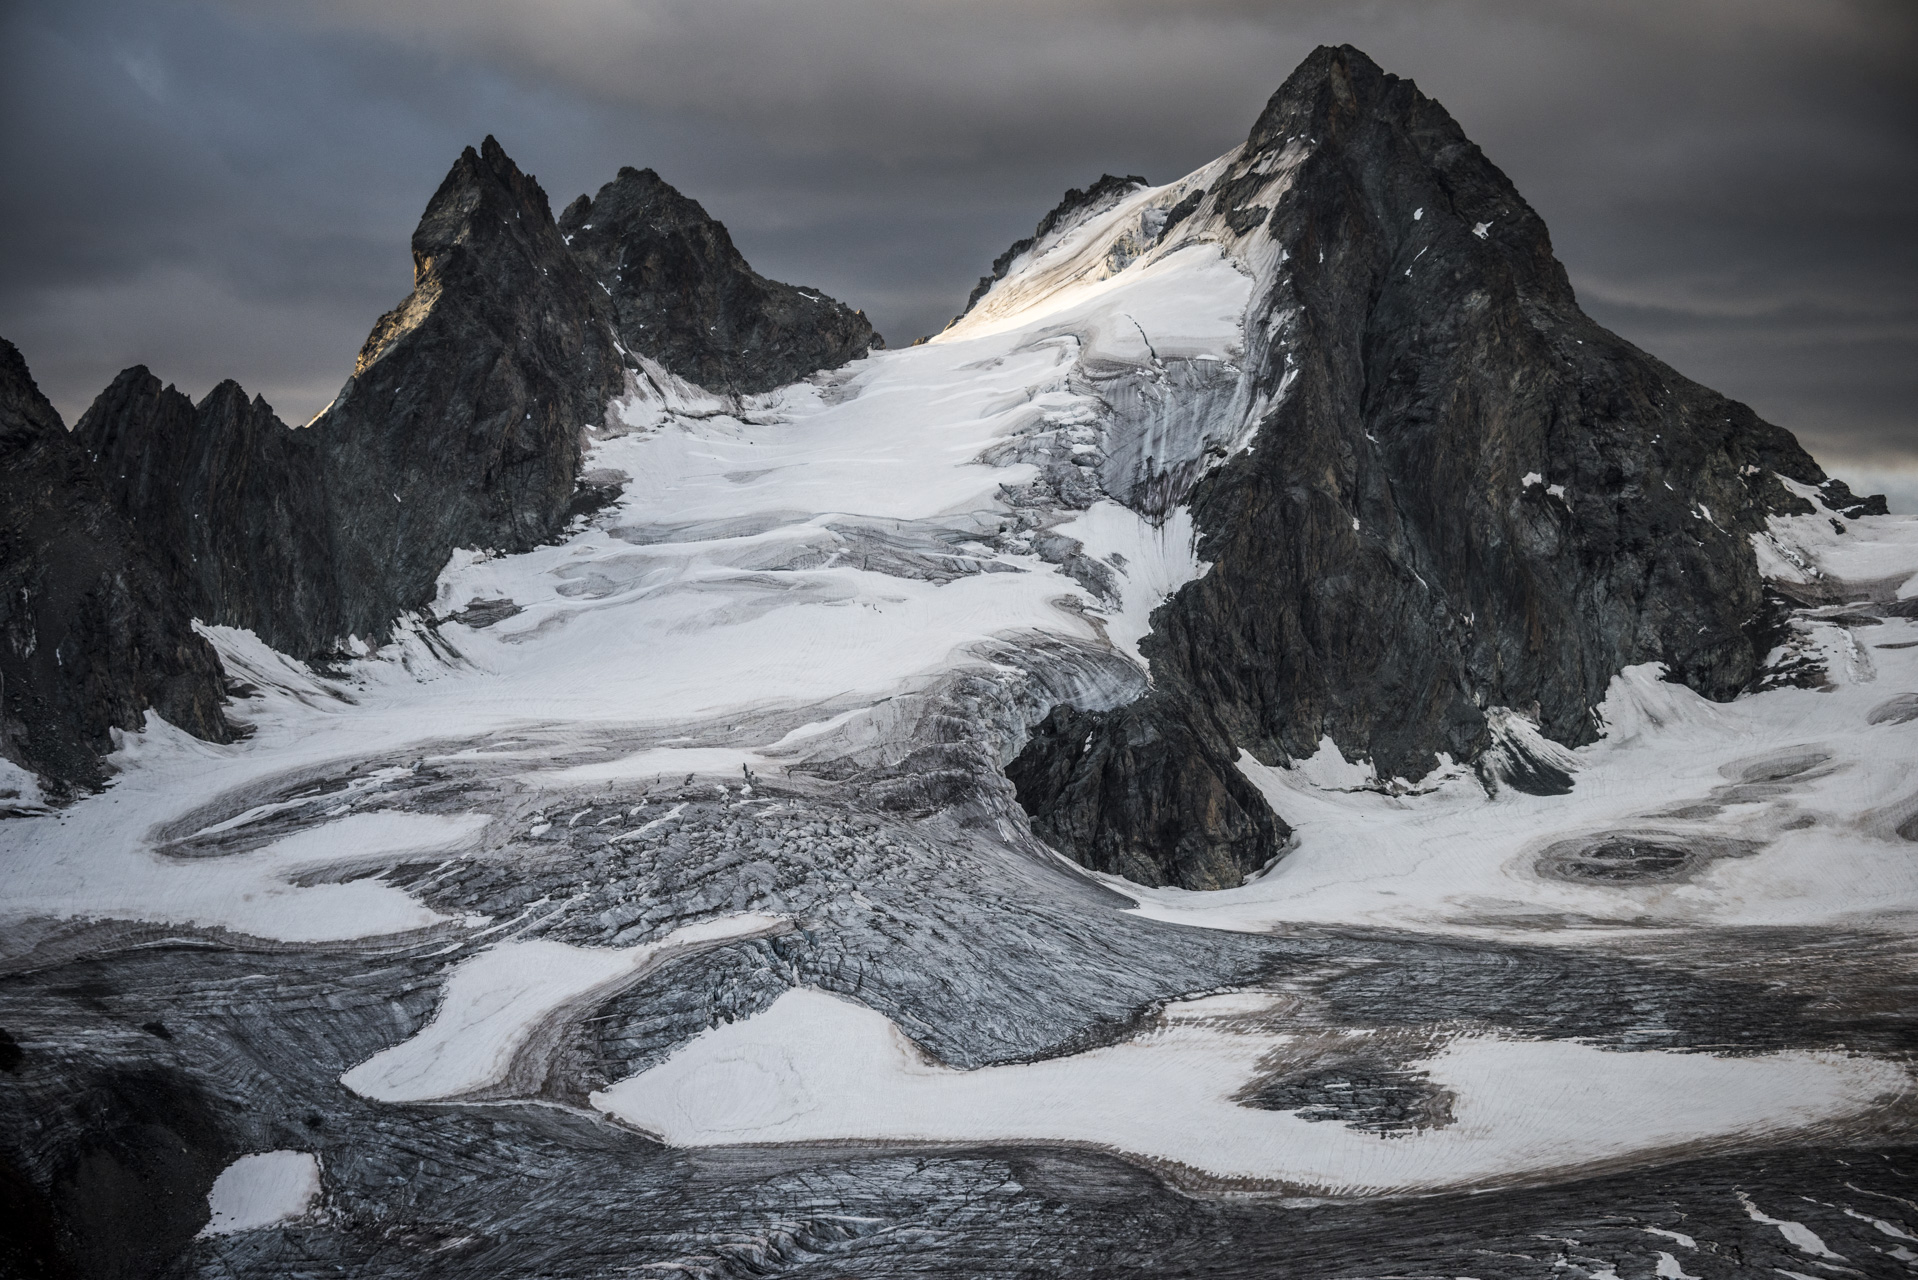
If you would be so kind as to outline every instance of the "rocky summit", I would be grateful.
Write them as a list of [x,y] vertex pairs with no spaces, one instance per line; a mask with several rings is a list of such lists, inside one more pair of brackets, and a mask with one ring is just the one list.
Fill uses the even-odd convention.
[[1166,602],[1145,645],[1155,687],[1144,700],[1104,713],[1058,708],[1010,771],[1040,833],[1087,864],[1144,881],[1207,888],[1236,884],[1271,858],[1275,820],[1234,765],[1242,750],[1270,765],[1311,756],[1329,739],[1347,759],[1370,759],[1381,779],[1421,779],[1445,759],[1482,762],[1487,786],[1569,787],[1500,735],[1498,708],[1522,709],[1547,740],[1574,747],[1594,740],[1606,686],[1623,667],[1653,661],[1710,699],[1725,701],[1751,685],[1779,632],[1749,540],[1771,517],[1815,510],[1792,486],[1815,488],[1844,512],[1884,513],[1882,500],[1860,502],[1828,478],[1787,432],[1674,371],[1584,316],[1540,218],[1442,107],[1353,48],[1321,48],[1275,93],[1242,147],[1175,203],[1162,191],[1133,194],[1125,211],[1156,230],[1155,250],[1210,239],[1280,263],[1260,277],[1248,314],[1238,402],[1258,443],[1233,457],[1152,456],[1126,503],[1150,514],[1168,501],[1189,503],[1207,573]]
[[581,195],[560,215],[560,229],[577,258],[610,299],[624,348],[650,357],[675,374],[713,390],[743,395],[767,391],[822,369],[836,368],[885,344],[863,315],[816,290],[771,281],[752,270],[723,225],[652,171],[625,167],[593,197]]
[[[147,539],[114,508],[83,451],[34,382],[17,348],[0,339],[0,757],[36,775],[54,797],[65,798],[74,787],[97,786],[104,776],[99,757],[115,749],[114,731],[137,733],[147,727],[148,712],[209,741],[230,742],[233,733],[221,709],[226,696],[218,657],[191,626],[193,611],[170,587],[169,576]],[[15,783],[0,798],[0,813],[25,798]]]
[[1504,1280],[1908,1274],[1917,1257],[1914,925],[1918,904],[1918,523],[1831,481],[1784,430],[1685,378],[1584,317],[1539,217],[1442,108],[1350,47],[1325,47],[1287,79],[1241,145],[1171,182],[1108,176],[1074,191],[998,261],[951,326],[910,349],[879,350],[856,311],[755,277],[700,208],[638,169],[553,220],[538,186],[490,142],[457,162],[419,226],[414,293],[378,324],[336,403],[299,429],[230,382],[196,402],[142,368],[121,375],[70,434],[0,347],[0,815],[0,1275],[129,1277],[869,1277],[1460,1276]]

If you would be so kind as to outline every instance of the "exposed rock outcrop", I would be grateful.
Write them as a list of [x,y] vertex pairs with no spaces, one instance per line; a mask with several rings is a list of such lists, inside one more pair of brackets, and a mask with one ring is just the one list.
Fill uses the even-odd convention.
[[251,628],[273,646],[305,658],[337,651],[348,638],[383,639],[400,616],[428,605],[451,552],[463,546],[521,552],[557,534],[573,512],[585,429],[600,420],[625,377],[602,296],[565,248],[543,192],[489,137],[478,151],[466,149],[433,197],[414,235],[415,290],[376,324],[338,398],[306,429],[287,429],[264,402],[225,382],[196,407],[140,367],[122,373],[81,419],[78,431],[116,502],[170,557],[171,577],[206,621]]
[[[395,617],[428,604],[450,553],[461,546],[523,551],[554,535],[566,522],[575,493],[585,429],[600,421],[625,376],[599,292],[564,246],[543,191],[489,136],[479,150],[466,149],[432,198],[412,239],[416,283],[411,295],[374,327],[343,390],[310,428],[320,434],[329,492],[343,631],[362,636],[385,635]],[[338,637],[310,635],[307,649]]]
[[346,632],[340,582],[335,567],[329,467],[319,431],[288,429],[261,397],[249,398],[234,381],[222,382],[197,405],[140,366],[121,373],[80,419],[74,430],[122,514],[145,535],[166,569],[168,585],[197,618],[253,630],[276,647],[309,656]]
[[739,394],[759,393],[853,359],[885,344],[863,315],[816,290],[771,281],[751,269],[722,224],[652,171],[625,167],[592,198],[582,195],[566,208],[558,223],[571,248],[611,300],[624,347],[655,360],[675,374],[714,390]]
[[150,709],[178,727],[210,741],[230,741],[233,734],[222,713],[223,677],[216,655],[192,629],[192,612],[170,583],[163,561],[109,501],[86,455],[34,382],[17,348],[0,339],[0,755],[43,777],[57,796],[104,780],[100,756],[112,749],[112,729],[140,730]]
[[[1731,699],[1754,678],[1774,636],[1749,536],[1771,514],[1812,510],[1785,482],[1821,487],[1837,506],[1883,511],[1840,491],[1786,431],[1682,376],[1584,316],[1540,218],[1438,103],[1349,47],[1318,49],[1286,82],[1195,206],[1182,206],[1180,231],[1279,263],[1247,310],[1245,366],[1258,419],[1250,447],[1217,463],[1188,495],[1208,572],[1165,603],[1144,643],[1155,687],[1140,703],[1102,714],[1056,709],[1009,771],[1039,834],[1093,867],[1199,888],[1228,885],[1267,862],[1277,849],[1264,804],[1233,767],[1242,749],[1270,765],[1313,755],[1326,735],[1385,779],[1424,776],[1443,753],[1458,761],[1491,759],[1490,709],[1519,708],[1553,741],[1576,746],[1597,735],[1595,709],[1621,667],[1654,660],[1707,698]],[[1487,773],[1487,785],[1533,785]]]

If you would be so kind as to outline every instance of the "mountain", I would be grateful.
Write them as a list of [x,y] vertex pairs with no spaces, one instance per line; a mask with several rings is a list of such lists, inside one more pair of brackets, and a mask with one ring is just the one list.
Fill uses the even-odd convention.
[[521,552],[553,536],[573,513],[584,433],[604,420],[607,404],[623,387],[624,371],[596,289],[567,252],[543,192],[489,136],[478,151],[466,149],[433,196],[413,236],[414,290],[374,326],[342,391],[309,428],[321,437],[342,613],[333,635],[309,635],[303,649],[351,635],[384,637],[399,614],[426,606],[450,554],[462,546]]
[[221,668],[212,648],[194,632],[186,603],[167,589],[159,557],[140,532],[115,512],[83,451],[37,387],[16,347],[0,339],[0,756],[41,777],[56,798],[99,783],[104,775],[98,757],[114,749],[113,730],[141,732],[150,709],[175,726],[213,742],[231,742],[233,733],[221,710],[225,694]]
[[230,380],[220,384],[198,404],[138,365],[121,373],[84,413],[73,431],[121,515],[144,535],[165,570],[162,581],[191,615],[212,623],[248,628],[281,650],[304,655],[327,650],[345,630],[335,558],[334,515],[329,503],[332,469],[319,432],[289,430],[267,403]]
[[[1270,860],[1277,832],[1267,806],[1235,768],[1242,751],[1269,765],[1313,756],[1328,738],[1348,760],[1367,760],[1381,782],[1425,777],[1444,758],[1482,763],[1490,786],[1568,788],[1569,780],[1499,728],[1512,708],[1551,742],[1578,747],[1597,735],[1596,709],[1620,669],[1653,660],[1708,698],[1725,701],[1751,685],[1778,634],[1750,541],[1770,516],[1814,511],[1790,485],[1816,486],[1845,511],[1884,513],[1882,499],[1861,503],[1825,475],[1787,432],[1679,374],[1584,316],[1538,215],[1438,104],[1349,47],[1319,49],[1275,93],[1242,147],[1185,185],[1108,195],[1138,246],[1093,249],[1161,258],[1197,242],[1226,245],[1255,272],[1241,365],[1243,421],[1223,423],[1227,435],[1257,441],[1218,457],[1185,440],[1148,459],[1143,486],[1119,497],[1142,512],[1189,503],[1206,572],[1155,613],[1148,642],[1154,690],[1138,702],[1104,713],[1058,708],[1009,770],[1040,834],[1088,865],[1146,882],[1205,888],[1234,884]],[[1048,219],[1056,242],[1085,198],[1076,192]],[[1045,254],[1046,234],[1019,257]]]
[[413,236],[414,291],[374,326],[342,391],[307,427],[292,430],[229,381],[196,407],[141,366],[120,374],[76,426],[118,508],[164,550],[196,617],[253,631],[278,650],[314,659],[391,637],[397,620],[430,606],[439,574],[458,547],[520,553],[557,535],[570,519],[605,500],[605,485],[581,479],[582,442],[640,369],[626,350],[657,358],[667,369],[726,390],[762,390],[863,354],[876,342],[864,318],[832,301],[752,273],[720,225],[649,172],[626,171],[574,211],[599,208],[594,227],[561,234],[541,188],[491,139],[461,155],[429,203]]
[[674,374],[711,389],[736,394],[760,393],[823,369],[836,368],[885,344],[864,316],[816,290],[771,281],[752,270],[723,225],[649,169],[623,168],[591,198],[582,194],[562,214],[558,224],[569,246],[611,301],[620,338],[626,349],[652,358]]
[[[1163,186],[1124,177],[1080,189],[942,334],[745,397],[696,385],[639,352],[576,464],[604,477],[593,514],[515,552],[447,556],[422,626],[311,665],[227,625],[201,628],[233,680],[229,747],[158,729],[125,738],[111,789],[0,823],[0,1270],[108,1276],[1386,1276],[1619,1276],[1882,1272],[1904,1258],[1913,1140],[1911,952],[1918,897],[1918,521],[1852,498],[1779,432],[1583,319],[1536,218],[1434,104],[1347,48],[1311,55],[1243,146]],[[236,445],[118,467],[142,504],[177,478],[249,511],[213,480],[270,422],[237,388],[195,406],[136,374],[114,393],[163,445],[214,433]],[[443,357],[376,343],[361,397],[390,360],[427,379],[518,343],[479,323]],[[197,563],[237,544],[141,515],[170,538],[163,599],[212,589]],[[465,229],[521,288],[528,250],[502,207]],[[486,305],[450,278],[411,336]],[[454,413],[408,447],[463,440]]]

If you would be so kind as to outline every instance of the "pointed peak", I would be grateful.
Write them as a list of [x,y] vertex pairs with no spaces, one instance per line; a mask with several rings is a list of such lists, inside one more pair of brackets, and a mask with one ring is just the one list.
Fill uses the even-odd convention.
[[31,447],[41,437],[66,434],[65,423],[38,387],[22,354],[11,342],[0,337],[0,451],[11,452]]
[[204,396],[195,407],[197,412],[204,415],[210,411],[233,413],[246,410],[249,405],[249,395],[237,381],[229,378],[221,381]]
[[1247,147],[1256,150],[1277,137],[1304,131],[1315,136],[1327,131],[1335,131],[1363,111],[1375,108],[1389,91],[1402,84],[1410,90],[1412,99],[1423,99],[1412,82],[1386,72],[1369,55],[1349,44],[1318,46],[1300,63],[1270,99],[1250,132]]
[[489,133],[483,140],[479,152],[479,158],[491,168],[498,172],[512,171],[518,172],[517,166],[494,136]]
[[734,252],[723,225],[711,217],[697,201],[683,194],[650,168],[639,169],[623,165],[613,180],[603,185],[590,201],[577,200],[568,206],[559,223],[569,234],[592,225],[597,233],[612,234],[616,228],[641,220],[653,224],[677,227],[709,227],[715,237],[725,240],[726,252]]
[[546,194],[533,176],[523,172],[489,133],[477,152],[470,146],[463,150],[428,204],[412,239],[417,271],[422,259],[431,259],[455,242],[463,229],[475,223],[475,214],[484,209],[497,216],[497,220],[479,219],[480,223],[521,220],[529,222],[529,229],[552,220]]

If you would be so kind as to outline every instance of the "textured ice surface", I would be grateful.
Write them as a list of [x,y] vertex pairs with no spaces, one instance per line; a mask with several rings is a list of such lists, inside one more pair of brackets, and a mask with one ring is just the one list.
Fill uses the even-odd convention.
[[[789,923],[778,917],[748,913],[685,926],[654,942],[623,949],[588,948],[542,939],[500,944],[465,962],[447,981],[442,1003],[432,1022],[417,1035],[352,1069],[341,1080],[360,1095],[384,1101],[423,1101],[479,1096],[508,1082],[517,1067],[524,1073],[528,1066],[520,1060],[537,1031],[568,1004],[608,995],[620,985],[630,985],[670,961],[716,944],[769,935]],[[538,1088],[542,1079],[528,1079],[527,1092]]]

